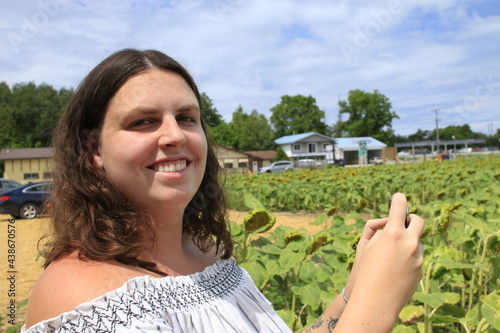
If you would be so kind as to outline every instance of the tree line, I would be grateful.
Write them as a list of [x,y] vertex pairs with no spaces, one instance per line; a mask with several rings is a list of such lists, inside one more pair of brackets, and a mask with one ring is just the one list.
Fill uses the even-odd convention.
[[[325,112],[317,106],[315,98],[311,96],[296,95],[292,96],[284,95],[272,109],[270,119],[256,110],[247,113],[240,104],[233,113],[231,121],[225,121],[206,92],[201,94],[201,106],[212,136],[219,145],[230,147],[240,151],[276,150],[274,140],[283,136],[311,132],[315,132],[332,137],[350,137],[371,136],[391,146],[395,143],[415,141],[434,140],[436,136],[435,129],[431,131],[418,129],[414,134],[406,136],[396,135],[392,128],[392,121],[399,118],[387,97],[378,91],[366,92],[359,90],[351,90],[346,100],[339,100],[339,120],[331,126],[325,123]],[[0,148],[48,147],[55,124],[74,89],[62,88],[58,90],[47,84],[19,83],[10,87],[4,82],[0,82]],[[475,138],[488,139],[487,145],[499,145],[500,130],[493,136],[473,132],[468,124],[458,126],[450,126],[439,130],[440,140],[465,139]]]
[[33,82],[16,84],[10,87],[4,82],[0,82],[0,148],[18,148],[47,147],[49,146],[54,126],[61,113],[64,106],[73,92],[73,89],[68,89],[64,88],[57,90],[46,84],[37,85]]

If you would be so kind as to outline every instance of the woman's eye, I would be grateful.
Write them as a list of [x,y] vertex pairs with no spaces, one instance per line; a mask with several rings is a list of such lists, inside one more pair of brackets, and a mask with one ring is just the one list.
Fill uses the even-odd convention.
[[177,120],[181,122],[187,122],[196,123],[196,118],[192,116],[188,115],[181,115],[177,117]]
[[150,119],[139,119],[141,120],[134,121],[131,125],[132,128],[138,127],[151,124],[155,122],[154,121]]

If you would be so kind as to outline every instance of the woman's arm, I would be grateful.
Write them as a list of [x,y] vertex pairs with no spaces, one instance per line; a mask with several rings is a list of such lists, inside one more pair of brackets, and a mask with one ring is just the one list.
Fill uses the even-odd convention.
[[410,225],[405,229],[406,207],[406,198],[401,193],[393,196],[393,202],[388,219],[371,220],[367,222],[358,246],[354,265],[345,289],[345,293],[350,301],[346,303],[342,295],[338,295],[332,302],[317,322],[305,331],[306,333],[339,332],[390,332],[399,313],[411,298],[422,276],[423,247],[419,240],[423,230],[424,224],[422,219],[415,215],[411,215]]

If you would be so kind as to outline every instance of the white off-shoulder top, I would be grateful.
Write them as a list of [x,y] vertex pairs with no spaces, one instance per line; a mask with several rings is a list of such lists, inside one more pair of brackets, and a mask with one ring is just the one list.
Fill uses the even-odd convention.
[[62,314],[57,317],[43,321],[29,328],[23,327],[21,333],[47,332],[176,332],[191,333],[212,332],[216,333],[231,332],[254,332],[265,333],[292,332],[271,306],[270,302],[257,289],[248,273],[236,264],[233,259],[221,260],[206,268],[201,272],[185,276],[155,278],[148,276],[137,277],[128,281],[121,287],[95,299],[77,306],[74,310]]

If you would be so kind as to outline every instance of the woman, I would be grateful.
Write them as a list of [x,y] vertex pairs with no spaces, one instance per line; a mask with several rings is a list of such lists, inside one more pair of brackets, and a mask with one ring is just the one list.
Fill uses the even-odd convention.
[[[190,74],[173,59],[157,51],[141,51],[126,49],[111,55],[90,72],[73,95],[58,125],[53,144],[55,151],[55,188],[50,203],[53,220],[53,232],[44,271],[34,288],[29,303],[24,332],[151,332],[291,332],[245,273],[231,258],[233,245],[225,223],[226,209],[219,182],[220,170],[200,107],[200,94]],[[406,199],[398,193],[394,197],[389,219],[372,220],[368,222],[358,247],[355,264],[346,287],[308,332],[347,332],[384,332],[390,330],[401,308],[407,303],[421,278],[422,248],[419,240],[424,221],[412,214],[410,226],[405,228]]]

